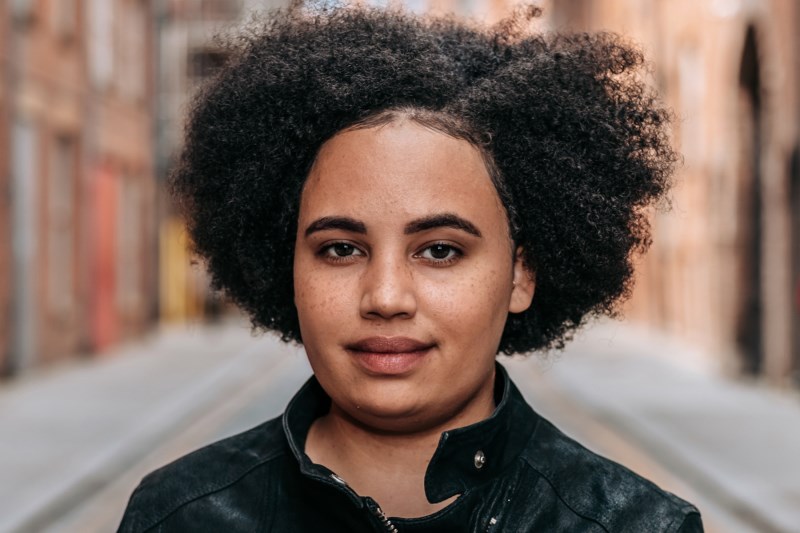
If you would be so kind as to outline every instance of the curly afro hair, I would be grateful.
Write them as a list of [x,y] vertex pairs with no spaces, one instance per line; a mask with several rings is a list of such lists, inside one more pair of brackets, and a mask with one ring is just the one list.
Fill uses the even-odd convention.
[[540,13],[533,7],[491,28],[484,28],[452,18],[435,18],[373,8],[321,7],[277,11],[229,41],[231,59],[193,99],[180,161],[171,179],[172,190],[183,213],[196,251],[205,259],[215,288],[222,290],[250,315],[255,327],[279,332],[283,340],[302,342],[293,296],[293,255],[301,190],[321,144],[345,128],[370,122],[371,117],[401,114],[474,144],[481,152],[508,213],[512,238],[523,249],[525,265],[536,275],[536,294],[529,310],[509,317],[498,350],[507,354],[559,348],[589,316],[616,315],[619,302],[630,294],[634,255],[645,250],[651,242],[645,208],[664,200],[677,157],[669,142],[669,113],[641,79],[645,64],[641,52],[613,34],[543,34],[526,31],[527,21]]

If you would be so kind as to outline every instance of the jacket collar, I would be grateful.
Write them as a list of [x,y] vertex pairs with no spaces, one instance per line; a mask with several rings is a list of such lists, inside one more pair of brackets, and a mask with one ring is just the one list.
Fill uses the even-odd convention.
[[[462,494],[503,474],[518,457],[528,442],[540,419],[527,404],[503,367],[498,363],[496,367],[495,396],[496,408],[490,417],[475,424],[443,432],[427,469],[425,480],[426,497],[433,504],[458,494]],[[298,462],[302,473],[327,484],[336,484],[337,478],[326,468],[313,464],[304,452],[306,437],[313,421],[327,412],[330,406],[330,399],[313,375],[290,402],[283,416],[283,426],[290,449]]]

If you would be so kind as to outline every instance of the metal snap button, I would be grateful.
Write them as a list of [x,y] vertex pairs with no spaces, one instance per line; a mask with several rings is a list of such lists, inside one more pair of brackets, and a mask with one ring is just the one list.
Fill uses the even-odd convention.
[[478,450],[475,454],[474,459],[474,465],[476,469],[480,469],[485,465],[486,459],[484,452],[482,450]]
[[337,475],[332,473],[330,476],[333,480],[340,484],[344,486],[347,486],[347,483],[342,478]]

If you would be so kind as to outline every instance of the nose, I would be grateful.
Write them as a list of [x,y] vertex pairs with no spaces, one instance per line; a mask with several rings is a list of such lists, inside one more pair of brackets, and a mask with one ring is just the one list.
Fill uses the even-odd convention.
[[360,303],[360,313],[362,317],[371,320],[381,319],[386,320],[398,318],[412,318],[417,312],[417,301],[411,267],[400,254],[394,255],[387,255],[383,256],[375,255],[371,257],[366,270],[362,279],[362,293]]

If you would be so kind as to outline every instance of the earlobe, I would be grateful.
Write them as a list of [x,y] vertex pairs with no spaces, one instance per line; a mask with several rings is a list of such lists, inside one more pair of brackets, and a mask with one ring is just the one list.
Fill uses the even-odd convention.
[[509,312],[514,313],[520,313],[528,309],[531,304],[535,290],[535,272],[530,271],[525,265],[523,258],[523,251],[521,247],[516,248],[513,272],[512,291],[509,306]]

